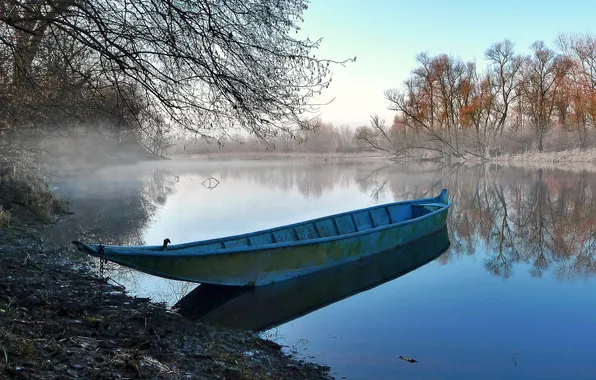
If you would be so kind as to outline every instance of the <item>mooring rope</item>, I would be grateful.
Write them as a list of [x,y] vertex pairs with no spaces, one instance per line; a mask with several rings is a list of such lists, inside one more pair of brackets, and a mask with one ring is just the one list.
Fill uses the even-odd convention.
[[101,244],[99,244],[98,249],[99,258],[100,262],[99,274],[100,278],[99,285],[99,293],[100,301],[102,300],[103,296],[103,289],[104,269],[104,265],[107,261],[104,256],[104,246]]

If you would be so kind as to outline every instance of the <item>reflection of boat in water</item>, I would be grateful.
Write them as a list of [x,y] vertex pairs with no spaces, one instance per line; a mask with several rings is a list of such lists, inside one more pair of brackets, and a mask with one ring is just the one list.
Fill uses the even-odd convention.
[[272,328],[363,291],[368,290],[406,274],[434,260],[447,250],[450,245],[446,226],[430,235],[409,244],[338,267],[332,268],[270,285],[258,287],[236,287],[206,284],[201,284],[174,305],[177,312],[190,319],[224,327],[262,331]]
[[252,233],[202,241],[167,246],[129,246],[89,245],[73,241],[79,250],[98,257],[157,276],[179,280],[225,285],[248,286],[265,285],[340,265],[405,244],[425,236],[439,229],[445,224],[450,203],[445,188],[438,197],[390,203],[333,215]]

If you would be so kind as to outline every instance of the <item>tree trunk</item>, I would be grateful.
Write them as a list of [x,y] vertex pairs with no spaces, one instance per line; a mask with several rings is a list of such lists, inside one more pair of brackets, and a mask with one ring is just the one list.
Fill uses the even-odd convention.
[[539,152],[543,152],[543,134],[544,136],[543,130],[544,129],[540,128],[538,134],[538,150]]

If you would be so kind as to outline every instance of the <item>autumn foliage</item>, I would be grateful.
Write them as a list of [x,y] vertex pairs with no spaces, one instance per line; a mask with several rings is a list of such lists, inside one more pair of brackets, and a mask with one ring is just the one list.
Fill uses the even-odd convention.
[[397,147],[396,152],[406,151],[410,148],[421,148],[433,150],[447,156],[458,157],[473,155],[486,158],[503,152],[503,140],[505,135],[513,133],[530,133],[534,136],[533,147],[543,152],[545,135],[555,127],[563,131],[574,132],[576,136],[576,146],[585,149],[588,145],[588,133],[596,125],[596,39],[590,35],[561,35],[556,39],[555,48],[549,48],[542,40],[531,44],[529,54],[524,55],[516,52],[514,43],[509,40],[495,43],[486,50],[485,55],[488,65],[482,70],[473,62],[466,62],[455,56],[443,54],[431,56],[427,53],[420,53],[416,58],[417,64],[402,87],[387,90],[384,95],[389,102],[390,109],[396,112],[392,127],[396,134],[396,141],[384,143]]

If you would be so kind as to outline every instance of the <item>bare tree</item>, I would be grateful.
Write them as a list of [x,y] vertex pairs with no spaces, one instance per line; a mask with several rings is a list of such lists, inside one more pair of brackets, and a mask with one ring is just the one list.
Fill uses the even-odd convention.
[[462,127],[472,127],[476,140],[475,153],[481,157],[485,158],[489,156],[491,147],[500,130],[500,123],[502,115],[502,110],[498,102],[499,90],[498,78],[493,72],[489,71],[485,75],[477,77],[472,83],[472,94],[470,102],[460,110]]
[[381,119],[378,115],[371,116],[370,126],[360,126],[355,132],[354,137],[357,142],[362,146],[369,149],[386,152],[387,153],[396,153],[395,149],[393,149],[394,142],[390,136],[389,128],[386,125],[385,120]]
[[119,89],[133,88],[146,99],[146,104],[165,114],[167,120],[201,136],[211,136],[223,128],[243,128],[261,139],[266,139],[282,131],[291,132],[315,106],[309,104],[311,98],[329,85],[331,78],[329,65],[336,61],[314,57],[321,40],[300,39],[291,35],[299,32],[302,14],[307,7],[307,0],[282,1],[272,0],[228,0],[215,2],[207,0],[181,1],[158,0],[120,1],[112,0],[0,0],[0,43],[12,53],[13,93],[38,85],[32,72],[44,41],[63,48],[66,39],[78,47],[83,47],[94,67],[70,67],[99,92],[97,77]]
[[584,35],[574,35],[560,34],[556,41],[557,46],[567,55],[575,59],[580,63],[582,70],[582,84],[591,89],[596,91],[596,38],[592,35],[588,34]]
[[545,46],[544,41],[536,41],[531,46],[533,53],[531,56],[526,58],[522,71],[522,80],[520,87],[527,106],[527,112],[532,123],[532,126],[535,132],[539,151],[543,151],[543,139],[545,134],[551,125],[551,119],[555,106],[556,94],[559,89],[560,82],[568,70],[568,62],[558,55],[551,49]]
[[411,130],[420,133],[424,140],[423,144],[411,148],[418,148],[434,150],[445,156],[461,157],[465,154],[460,146],[462,127],[460,117],[462,107],[468,106],[471,99],[475,68],[474,62],[467,62],[445,55],[441,55],[431,58],[425,54],[421,54],[416,58],[421,65],[413,70],[411,78],[405,81],[403,89],[390,89],[385,92],[385,98],[390,102],[389,109],[397,112],[398,123],[403,124],[407,130]]
[[492,65],[492,71],[496,77],[498,85],[499,95],[499,101],[495,105],[494,112],[498,113],[498,124],[499,132],[502,136],[508,115],[510,106],[518,95],[517,88],[519,84],[518,76],[522,66],[523,60],[521,56],[515,54],[514,45],[510,40],[507,39],[502,42],[495,43],[485,52],[485,56]]
[[587,148],[587,139],[589,128],[596,125],[596,39],[591,35],[570,35],[560,34],[556,41],[557,46],[561,49],[566,58],[571,62],[571,66],[568,76],[565,81],[565,92],[560,104],[568,107],[563,110],[568,113],[569,118],[576,131],[581,149]]

